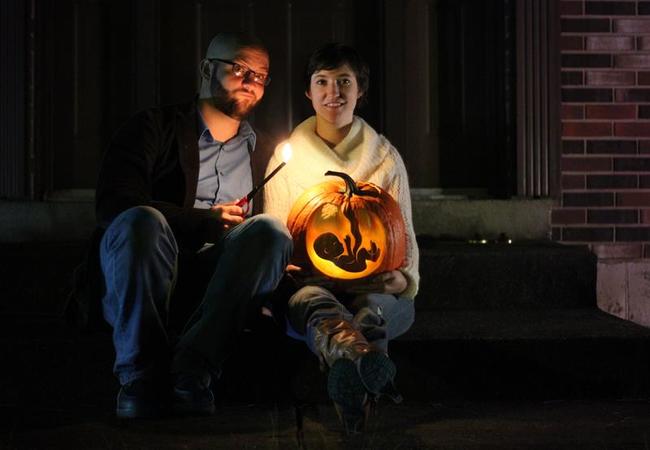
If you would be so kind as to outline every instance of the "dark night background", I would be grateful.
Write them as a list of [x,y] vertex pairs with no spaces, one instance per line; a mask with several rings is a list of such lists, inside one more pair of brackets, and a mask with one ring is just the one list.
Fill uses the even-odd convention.
[[[64,448],[555,448],[646,448],[650,439],[650,133],[650,0],[1,0],[0,9],[0,279],[0,449]],[[109,333],[81,333],[66,322],[72,271],[82,261],[94,222],[94,188],[102,152],[115,129],[137,111],[153,105],[190,101],[198,87],[198,66],[211,37],[219,31],[253,30],[270,48],[272,82],[251,121],[279,141],[312,111],[303,93],[302,66],[312,50],[325,42],[339,41],[356,47],[371,64],[369,103],[358,113],[395,145],[406,163],[412,189],[414,223],[421,250],[421,282],[414,328],[391,344],[391,356],[399,367],[397,383],[407,401],[401,405],[383,405],[368,434],[352,440],[343,439],[314,358],[263,323],[245,337],[217,387],[218,415],[201,419],[174,419],[126,425],[114,422],[113,413],[117,383],[110,372],[113,356]],[[303,447],[297,433],[302,422]]]

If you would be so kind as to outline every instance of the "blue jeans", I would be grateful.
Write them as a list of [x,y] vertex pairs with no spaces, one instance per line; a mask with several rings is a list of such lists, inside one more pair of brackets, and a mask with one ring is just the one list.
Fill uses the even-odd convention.
[[356,328],[360,330],[372,348],[382,351],[387,352],[388,342],[406,332],[414,322],[415,313],[413,300],[389,294],[361,294],[339,301],[333,293],[326,289],[318,286],[305,286],[299,290],[290,298],[287,311],[288,333],[291,337],[305,341],[312,352],[318,356],[319,352],[314,345],[314,330],[323,319],[342,319],[352,322]]
[[169,304],[177,273],[178,247],[172,231],[164,216],[153,207],[139,206],[125,211],[115,218],[106,231],[100,245],[100,258],[106,284],[106,294],[103,300],[103,316],[113,328],[113,341],[116,353],[114,371],[122,385],[138,378],[153,378],[167,372],[172,359],[172,372],[187,372],[207,376],[211,373],[218,373],[244,323],[247,313],[256,309],[276,287],[282,275],[292,251],[291,238],[285,226],[266,215],[258,215],[227,231],[214,245],[202,250],[209,257],[201,259],[213,263],[213,273],[201,302],[176,346],[172,348],[167,328]]

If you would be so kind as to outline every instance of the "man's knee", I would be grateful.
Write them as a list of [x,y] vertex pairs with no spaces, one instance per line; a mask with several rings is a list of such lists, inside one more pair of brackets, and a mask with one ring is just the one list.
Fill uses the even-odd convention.
[[289,256],[293,249],[293,244],[291,236],[286,226],[278,220],[271,216],[266,214],[261,214],[250,218],[246,224],[245,236],[242,236],[242,239],[252,240],[268,251],[276,252],[280,252]]
[[173,251],[177,251],[175,242],[170,228],[163,214],[156,209],[148,206],[137,206],[126,210],[116,217],[107,231],[112,237],[111,241],[115,242],[121,239],[133,246],[143,250],[152,250],[156,247],[161,244],[161,236],[166,237],[170,242]]

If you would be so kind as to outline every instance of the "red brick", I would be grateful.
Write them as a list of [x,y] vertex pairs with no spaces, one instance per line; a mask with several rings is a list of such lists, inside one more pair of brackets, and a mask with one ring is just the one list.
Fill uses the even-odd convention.
[[618,157],[613,160],[613,168],[615,172],[650,172],[650,158],[644,157],[640,157],[636,158],[632,157]]
[[641,119],[650,119],[650,105],[639,105],[638,108],[638,118]]
[[584,73],[581,71],[561,71],[561,82],[562,86],[579,86],[584,85]]
[[636,15],[636,5],[635,1],[623,1],[619,0],[609,1],[587,1],[585,5],[585,15],[604,15],[608,16],[615,15]]
[[650,85],[650,72],[638,72],[638,84],[641,85]]
[[637,88],[638,89],[615,89],[615,98],[617,102],[650,102],[650,88],[645,88],[641,89]]
[[646,153],[650,153],[650,140],[640,140],[639,143],[639,153],[646,154]]
[[603,190],[608,189],[634,189],[638,188],[638,175],[591,175],[587,176],[587,189],[593,190],[594,189],[599,189]]
[[586,49],[592,51],[607,50],[622,51],[635,49],[635,40],[633,36],[586,36]]
[[562,189],[585,189],[585,175],[562,175],[561,179]]
[[610,227],[567,227],[563,229],[562,236],[563,241],[584,242],[599,242],[614,241],[614,230]]
[[562,194],[562,206],[577,207],[609,207],[614,206],[614,193],[610,192],[572,192],[566,193],[566,192]]
[[589,71],[586,75],[586,86],[618,86],[635,85],[636,78],[635,76],[635,72],[629,71]]
[[636,119],[636,105],[586,105],[586,119]]
[[646,207],[650,206],[650,192],[617,192],[616,195],[616,206],[637,207]]
[[554,209],[551,213],[551,220],[552,224],[581,224],[586,222],[586,210],[582,209]]
[[614,19],[613,22],[613,31],[621,33],[650,33],[650,19]]
[[614,56],[614,67],[621,68],[650,68],[650,54],[621,54]]
[[586,33],[611,32],[611,24],[609,18],[569,18],[567,19],[561,19],[561,23],[560,25],[562,33],[568,33],[572,32],[579,33]]
[[594,157],[590,158],[586,157],[575,157],[565,156],[561,158],[561,170],[564,171],[590,172],[595,171],[612,171],[612,159],[603,157]]
[[561,119],[582,119],[585,115],[584,110],[584,106],[580,105],[561,105]]
[[561,1],[560,4],[560,13],[562,16],[567,15],[582,15],[583,11],[583,1]]
[[584,50],[584,40],[582,36],[576,36],[572,35],[570,36],[562,35],[560,41],[560,49],[564,51],[580,50]]
[[643,254],[643,244],[595,244],[592,247],[592,251],[601,259],[628,258],[640,258]]
[[561,53],[561,67],[566,68],[608,68],[612,67],[612,58],[610,54],[592,53],[593,54],[579,53]]
[[641,212],[640,222],[644,224],[650,224],[650,209],[644,209],[640,210],[640,214]]
[[587,222],[591,224],[637,224],[639,216],[637,209],[592,209],[587,211]]
[[616,241],[630,241],[635,242],[650,241],[650,227],[636,227],[616,226]]
[[636,140],[621,140],[605,139],[603,140],[588,140],[586,144],[586,154],[637,154],[637,144]]
[[638,4],[638,12],[637,10],[638,15],[650,15],[650,1],[639,1]]
[[597,89],[565,88],[561,88],[561,101],[569,103],[600,103],[611,102],[613,97],[612,89]]
[[614,124],[615,136],[641,137],[650,137],[650,121],[638,121],[636,122],[619,122]]
[[637,50],[650,50],[650,36],[641,36],[637,38]]
[[565,139],[561,141],[561,148],[563,154],[585,154],[585,146],[583,140],[567,140]]
[[562,122],[562,136],[577,137],[612,136],[612,124],[609,122]]

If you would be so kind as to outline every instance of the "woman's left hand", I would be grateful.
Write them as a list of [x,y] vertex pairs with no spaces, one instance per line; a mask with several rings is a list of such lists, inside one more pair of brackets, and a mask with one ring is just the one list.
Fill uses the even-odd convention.
[[355,293],[375,293],[398,294],[402,293],[406,288],[408,284],[406,278],[400,270],[394,270],[381,273],[377,275],[359,280],[353,281],[347,281],[343,283],[343,287],[346,292]]

